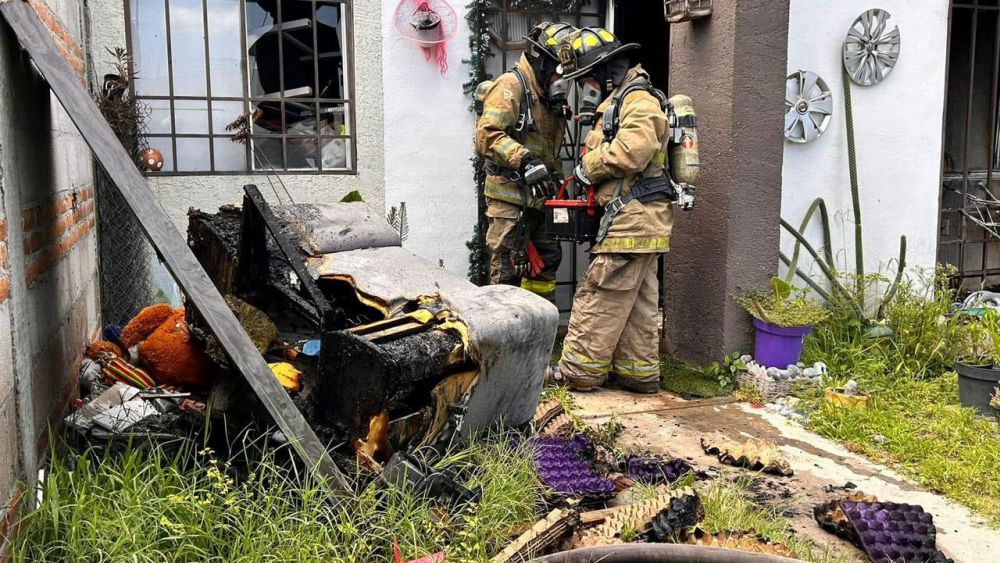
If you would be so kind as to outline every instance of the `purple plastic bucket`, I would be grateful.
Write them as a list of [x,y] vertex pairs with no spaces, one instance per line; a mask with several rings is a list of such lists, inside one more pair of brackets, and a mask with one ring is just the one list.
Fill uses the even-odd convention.
[[755,330],[755,361],[766,367],[773,367],[784,368],[799,361],[803,347],[804,338],[811,330],[810,326],[794,327],[782,327],[754,318],[753,323]]

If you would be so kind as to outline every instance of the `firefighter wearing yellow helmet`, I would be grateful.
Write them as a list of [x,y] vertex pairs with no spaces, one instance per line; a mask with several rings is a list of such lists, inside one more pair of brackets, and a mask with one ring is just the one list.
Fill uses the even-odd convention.
[[636,44],[623,45],[609,30],[588,27],[565,39],[560,49],[569,79],[576,79],[581,101],[604,99],[594,107],[594,127],[585,140],[585,152],[574,173],[578,185],[594,186],[597,200],[606,209],[597,241],[592,248],[592,260],[574,298],[572,313],[556,377],[576,389],[584,390],[603,385],[611,373],[622,387],[637,392],[655,392],[659,387],[657,258],[667,251],[673,220],[672,200],[662,182],[665,175],[665,147],[669,131],[668,120],[657,92],[650,87],[648,74],[638,65],[630,68],[627,52],[640,47]]
[[477,153],[486,159],[487,176],[484,188],[487,204],[488,229],[486,241],[491,253],[490,282],[521,286],[550,300],[554,299],[557,270],[561,260],[561,246],[547,234],[541,210],[545,199],[555,195],[560,169],[559,149],[563,138],[567,114],[569,81],[562,79],[555,49],[560,39],[577,30],[568,24],[542,22],[525,37],[528,47],[513,69],[490,83],[481,84],[476,93],[477,119],[475,141]]

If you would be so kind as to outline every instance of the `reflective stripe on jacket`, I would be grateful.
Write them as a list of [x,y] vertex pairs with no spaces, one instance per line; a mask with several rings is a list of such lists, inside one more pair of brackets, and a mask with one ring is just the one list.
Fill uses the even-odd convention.
[[[615,90],[597,109],[598,122],[585,139],[587,151],[582,160],[584,172],[596,186],[598,202],[605,206],[614,196],[621,183],[621,195],[627,194],[640,175],[653,178],[661,173],[665,166],[664,146],[669,130],[667,119],[656,97],[644,90],[633,91],[624,98],[619,114],[619,126],[616,136],[609,142],[605,142],[603,131],[604,113],[612,103],[619,90]],[[633,200],[623,208],[614,219],[605,239],[590,251],[597,253],[661,253],[668,250],[674,210],[669,202],[660,201],[643,204]],[[648,81],[648,74],[638,65],[630,70],[620,88],[625,88],[632,82],[643,79]]]
[[[508,72],[500,76],[484,97],[482,115],[477,122],[475,136],[476,152],[500,167],[518,171],[525,156],[531,153],[547,165],[550,171],[561,172],[559,151],[564,135],[565,121],[546,107],[542,101],[542,93],[533,71],[524,54],[517,64],[517,68],[525,79],[534,99],[531,111],[534,122],[534,130],[526,130],[524,134],[525,143],[521,144],[509,133],[518,121],[523,94],[520,82],[514,73]],[[487,197],[519,205],[523,203],[521,186],[499,175],[488,175],[484,190]],[[528,198],[529,206],[542,209],[543,199],[533,200],[529,193]]]

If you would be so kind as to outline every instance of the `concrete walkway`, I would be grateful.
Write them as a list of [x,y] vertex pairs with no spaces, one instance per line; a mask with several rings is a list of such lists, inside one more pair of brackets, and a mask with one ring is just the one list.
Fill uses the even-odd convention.
[[623,391],[602,389],[589,393],[575,393],[581,414],[587,423],[600,423],[615,413],[626,427],[622,445],[633,450],[686,458],[698,469],[717,468],[727,475],[746,471],[721,465],[715,457],[703,453],[698,440],[714,433],[736,440],[765,439],[779,444],[796,474],[787,478],[764,475],[758,499],[783,506],[795,532],[852,560],[867,561],[865,555],[853,546],[822,530],[813,519],[812,507],[844,495],[842,487],[848,482],[856,484],[859,490],[883,500],[920,505],[933,516],[938,531],[937,540],[939,549],[959,563],[983,563],[1000,561],[1000,530],[991,528],[967,508],[930,491],[885,467],[846,450],[843,446],[814,434],[784,417],[726,399],[686,400],[665,392],[654,395],[639,396]]

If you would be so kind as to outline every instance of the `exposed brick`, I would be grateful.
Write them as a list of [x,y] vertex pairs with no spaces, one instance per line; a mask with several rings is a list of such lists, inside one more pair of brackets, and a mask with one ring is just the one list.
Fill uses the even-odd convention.
[[10,288],[10,279],[5,273],[0,276],[0,303],[4,302],[9,298]]
[[6,241],[8,234],[8,229],[6,221],[0,220],[0,241]]
[[[79,199],[76,206],[73,206],[73,194],[59,198],[47,208],[35,208],[31,216],[36,228],[43,227],[39,230],[31,232],[24,237],[23,246],[25,253],[30,255],[56,241],[76,224],[94,213],[94,203],[88,199]],[[26,212],[22,212],[22,222],[25,222]],[[45,221],[38,221],[38,217],[44,217]],[[56,215],[55,211],[60,211],[62,215]],[[41,223],[50,223],[45,226]],[[48,222],[52,219],[56,219],[52,222]]]
[[37,224],[37,218],[35,209],[30,209],[22,210],[21,215],[22,229],[25,231],[29,231],[35,228]]
[[75,39],[66,29],[58,19],[41,0],[27,0],[48,30],[53,39],[53,43],[66,61],[70,64],[82,80],[85,76],[84,67],[84,52]]
[[9,255],[7,247],[7,243],[4,241],[0,243],[0,270],[5,271],[9,270]]
[[[17,526],[19,521],[21,503],[24,492],[19,488],[13,491],[12,497],[6,507],[6,513],[0,513],[0,548],[5,545],[9,545],[9,543],[17,534]],[[4,560],[4,554],[0,553],[0,560]]]
[[25,273],[26,284],[30,285],[42,274],[58,262],[61,257],[69,253],[78,241],[89,233],[95,225],[95,219],[91,217],[77,225],[70,235],[55,245],[47,248],[32,258],[27,265]]

